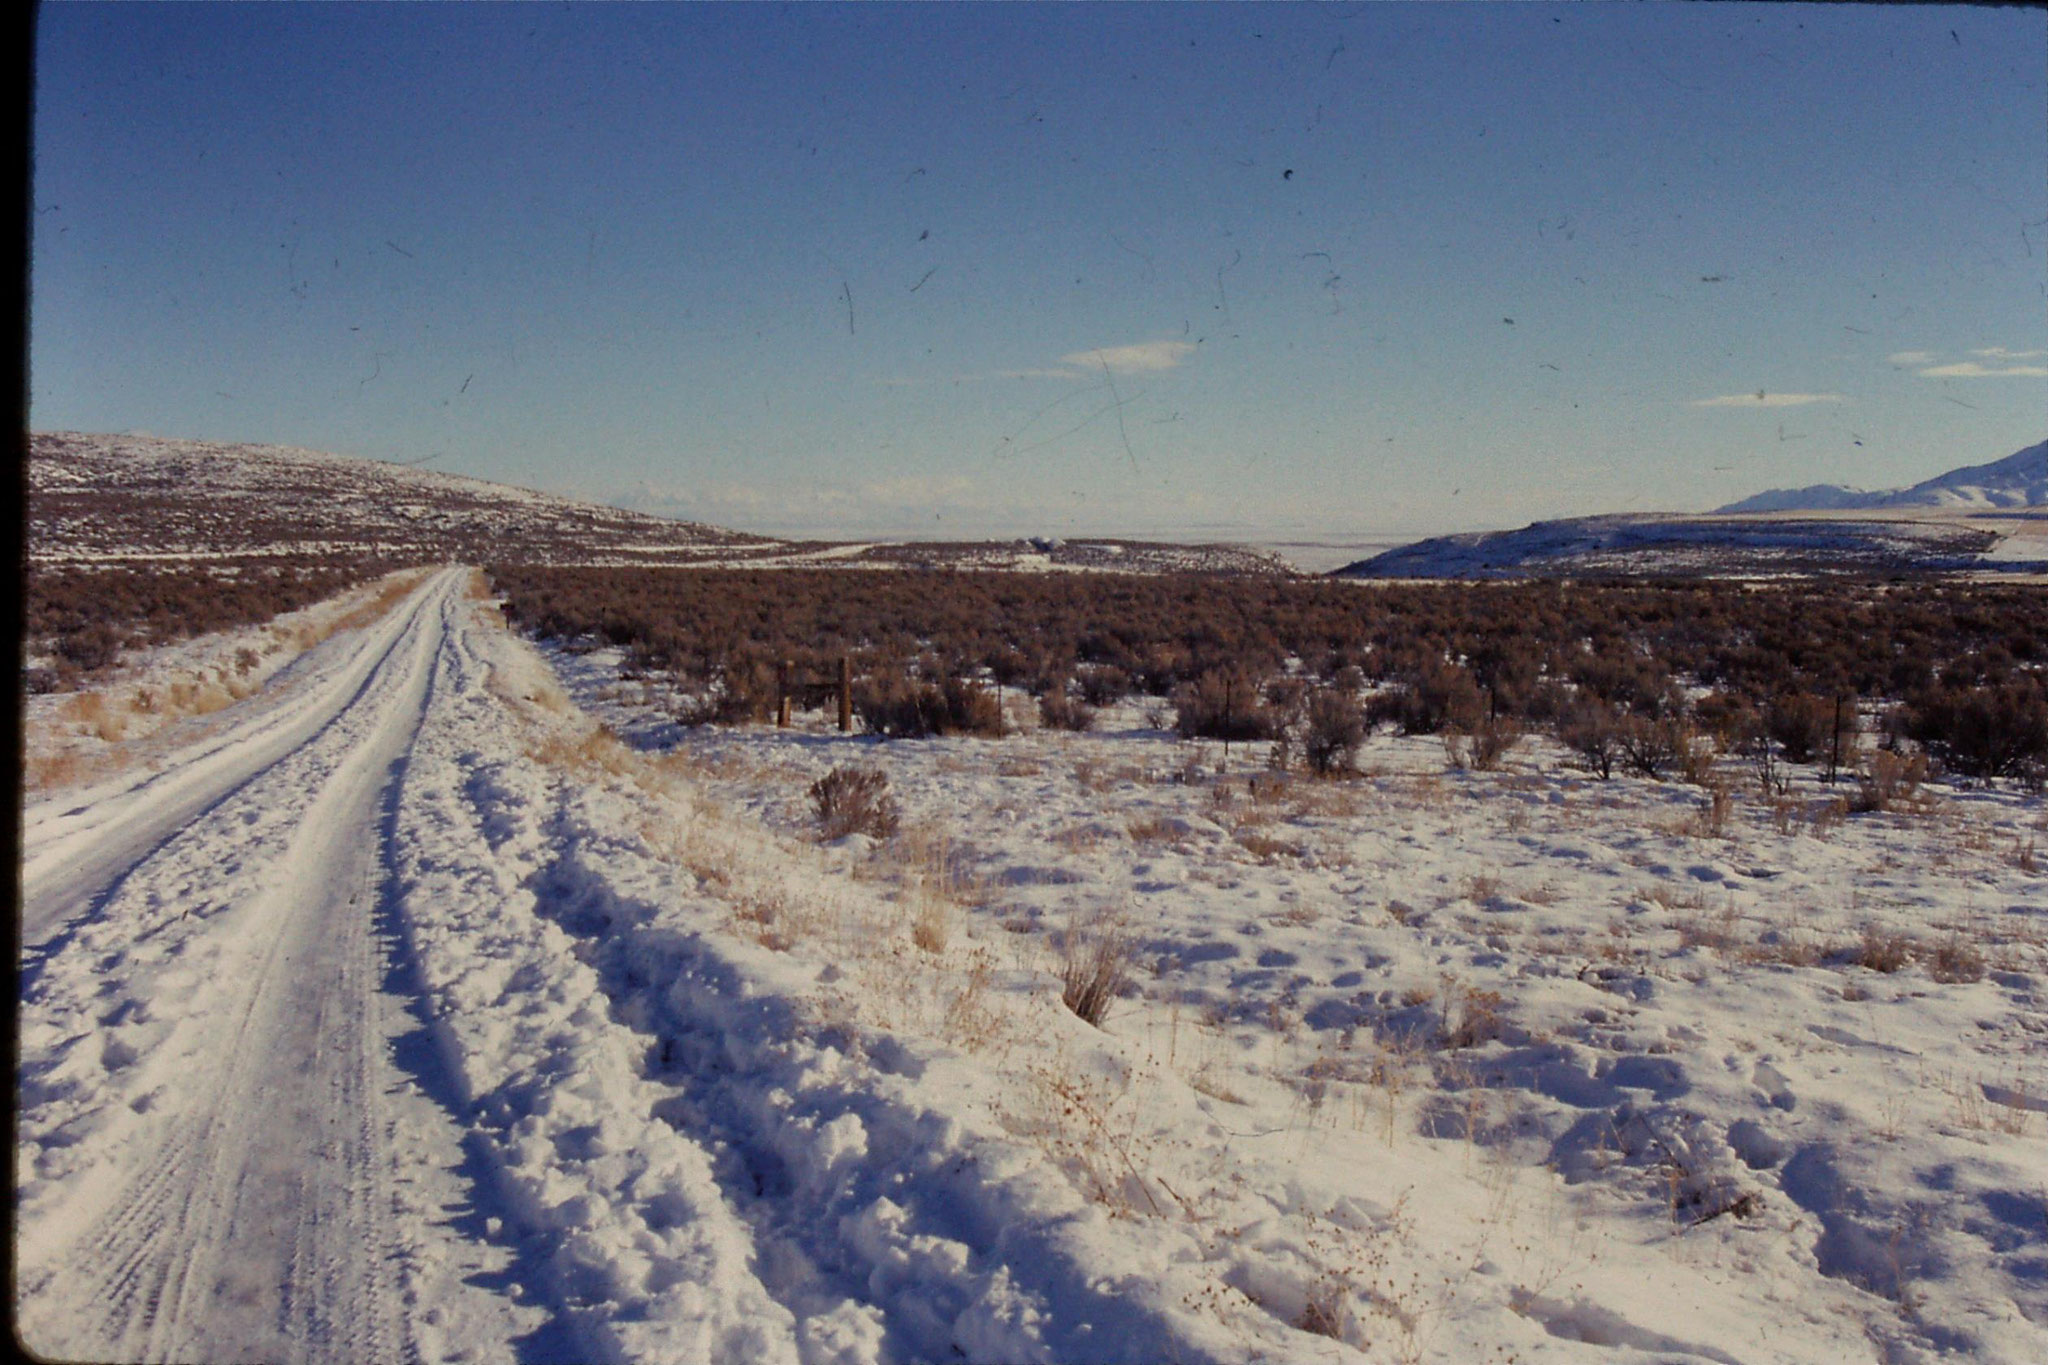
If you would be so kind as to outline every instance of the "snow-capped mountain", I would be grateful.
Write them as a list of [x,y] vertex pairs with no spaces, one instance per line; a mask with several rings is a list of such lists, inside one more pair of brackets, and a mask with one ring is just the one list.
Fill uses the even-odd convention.
[[[2047,547],[2036,535],[2014,535],[2014,517],[2036,516],[2022,509],[2048,505],[2048,441],[1994,462],[1959,468],[1907,488],[1872,492],[1828,484],[1768,491],[1704,514],[1611,514],[1535,523],[1521,529],[1442,536],[1403,546],[1334,571],[1340,577],[1469,578],[1588,576],[1775,577],[1838,573],[1860,574],[1947,573],[1962,571],[2041,572]],[[1790,516],[1786,513],[1853,513],[1848,516]]]
[[1961,467],[1903,489],[1867,491],[1827,483],[1798,489],[1770,490],[1716,509],[1718,513],[1759,513],[1785,511],[1923,507],[2006,508],[2048,505],[2048,440],[1997,461]]

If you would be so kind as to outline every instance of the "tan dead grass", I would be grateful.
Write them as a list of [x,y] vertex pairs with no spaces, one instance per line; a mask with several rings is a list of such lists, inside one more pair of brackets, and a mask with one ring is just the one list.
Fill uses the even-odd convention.
[[609,726],[599,724],[577,735],[553,728],[528,745],[525,752],[532,760],[591,777],[601,775],[631,783],[654,796],[671,797],[677,794],[683,782],[693,775],[696,767],[688,754],[678,749],[652,755],[635,749],[623,742]]
[[[124,693],[119,686],[71,694],[57,710],[58,718],[111,748],[91,757],[52,749],[42,736],[28,735],[29,756],[24,761],[24,789],[33,792],[49,791],[121,772],[137,761],[131,744],[177,720],[215,714],[256,693],[248,677],[261,662],[261,653],[242,645],[228,662],[200,672],[174,675],[159,683],[136,686]],[[267,632],[286,646],[301,652],[345,629],[365,625],[384,616],[433,571],[424,569],[392,575],[366,601],[326,622],[300,621],[287,630],[273,623]]]
[[1177,843],[1186,839],[1186,829],[1184,823],[1170,816],[1158,813],[1131,817],[1125,824],[1126,831],[1134,843],[1143,844]]
[[1270,864],[1286,859],[1299,859],[1303,852],[1302,846],[1294,842],[1266,835],[1256,830],[1246,830],[1237,835],[1236,842],[1262,864]]
[[1894,973],[1906,966],[1912,955],[1912,943],[1904,935],[1875,927],[1865,928],[1852,960],[1856,965],[1884,974]]

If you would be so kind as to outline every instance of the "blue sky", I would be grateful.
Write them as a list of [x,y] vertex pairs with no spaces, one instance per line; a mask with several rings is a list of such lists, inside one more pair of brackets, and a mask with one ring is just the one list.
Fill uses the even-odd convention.
[[1402,535],[1611,510],[1702,510],[1768,487],[1827,481],[1885,487],[2005,455],[2048,435],[2048,15],[1962,7],[1695,5],[315,6],[49,4],[38,22],[31,425],[299,445],[434,467],[759,530],[832,534]]

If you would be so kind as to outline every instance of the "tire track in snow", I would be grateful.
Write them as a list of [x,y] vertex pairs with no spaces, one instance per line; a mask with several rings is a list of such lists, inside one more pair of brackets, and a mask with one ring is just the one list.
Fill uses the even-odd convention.
[[[63,793],[24,813],[22,840],[23,942],[33,946],[78,914],[98,911],[118,893],[123,879],[213,810],[229,802],[289,756],[315,745],[364,697],[416,623],[415,610],[401,606],[356,636],[334,636],[287,667],[263,694],[241,705],[250,711],[223,734],[211,735],[164,756],[162,771],[127,775],[82,791]],[[234,716],[240,707],[216,715]]]
[[[191,885],[177,861],[223,850],[221,828],[242,804],[280,800],[290,835],[239,903],[187,925],[191,902],[170,922],[182,934],[166,955],[210,951],[216,969],[170,1036],[183,1053],[170,1059],[187,1102],[157,1120],[114,1126],[110,1165],[74,1173],[70,1184],[99,1182],[98,1196],[50,1210],[22,1240],[18,1299],[26,1335],[41,1349],[123,1358],[400,1360],[418,1357],[401,1279],[416,1262],[420,1209],[410,1209],[391,1164],[401,1125],[383,1091],[392,1072],[380,986],[381,946],[372,935],[373,892],[382,874],[380,813],[426,712],[429,673],[460,576],[449,574],[417,593],[390,632],[363,651],[372,660],[343,701],[299,746],[261,771],[244,776],[201,818],[121,870],[77,950],[97,947],[152,911],[161,924]],[[434,1145],[410,1133],[411,1150]]]

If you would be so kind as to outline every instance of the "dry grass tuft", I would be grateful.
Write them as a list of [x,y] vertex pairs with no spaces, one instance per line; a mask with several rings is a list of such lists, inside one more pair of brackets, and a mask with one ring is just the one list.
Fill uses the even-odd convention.
[[59,711],[60,717],[78,722],[97,738],[108,743],[118,742],[124,736],[126,729],[126,717],[119,713],[104,694],[93,692],[81,692],[67,699]]
[[950,905],[944,898],[925,889],[918,895],[911,929],[912,941],[921,949],[934,955],[943,953],[950,939],[952,928],[952,914]]
[[1703,948],[1728,956],[1740,953],[1747,959],[1749,947],[1744,944],[1741,932],[1741,916],[1732,901],[1711,917],[1702,912],[1677,919],[1675,925],[1682,949]]
[[1911,944],[1905,936],[1871,928],[1865,930],[1853,958],[1855,964],[1880,973],[1889,974],[1900,970],[1908,963],[1911,953]]
[[96,767],[73,750],[30,756],[24,764],[24,786],[28,791],[35,792],[73,785],[96,773]]
[[1170,816],[1154,814],[1132,817],[1126,824],[1126,830],[1133,842],[1141,844],[1166,843],[1176,842],[1185,837],[1185,826],[1179,821]]
[[1496,875],[1482,873],[1474,874],[1466,879],[1463,890],[1464,898],[1476,904],[1484,905],[1500,895],[1502,891],[1502,880]]
[[1986,965],[1983,953],[1957,933],[1953,932],[1934,948],[1927,962],[1929,973],[1938,981],[1950,984],[1974,982],[1983,978]]
[[1097,848],[1109,841],[1110,837],[1100,826],[1089,824],[1061,828],[1050,835],[1050,843],[1070,853]]
[[1238,834],[1237,839],[1238,844],[1262,863],[1270,863],[1284,858],[1293,859],[1300,857],[1303,850],[1299,844],[1265,835],[1254,830],[1248,830]]
[[[1504,1029],[1505,996],[1500,992],[1488,989],[1474,989],[1449,983],[1444,994],[1446,1013],[1442,1045],[1453,1050],[1468,1048],[1500,1038]],[[1455,1016],[1451,1013],[1455,999]]]
[[1113,1000],[1128,985],[1132,944],[1120,917],[1104,911],[1085,922],[1071,923],[1061,938],[1062,1001],[1067,1008],[1084,1021],[1099,1028]]
[[599,724],[578,736],[552,732],[526,749],[526,755],[537,762],[566,769],[589,778],[610,777],[629,782],[651,795],[666,797],[677,795],[682,780],[694,773],[693,761],[680,750],[656,755],[643,753],[627,745],[608,725]]
[[432,573],[429,568],[394,574],[363,603],[316,632],[310,643],[317,643],[340,631],[366,626],[382,618]]

